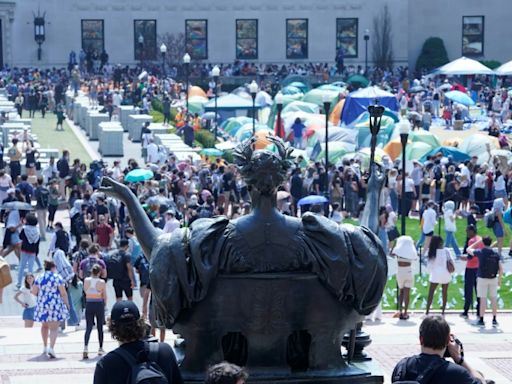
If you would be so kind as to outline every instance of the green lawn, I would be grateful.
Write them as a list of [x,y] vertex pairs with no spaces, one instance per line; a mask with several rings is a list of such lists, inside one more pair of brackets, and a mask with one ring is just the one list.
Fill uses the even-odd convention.
[[[412,237],[416,241],[420,238],[421,232],[419,219],[415,218],[406,218],[406,234]],[[465,218],[460,218],[456,220],[457,226],[457,231],[455,235],[458,245],[462,252],[466,237],[465,229],[467,225],[467,222]],[[477,226],[477,231],[480,236],[489,236],[494,239],[495,239],[492,229],[487,228],[482,220],[479,220]],[[511,239],[509,230],[505,235],[504,242],[504,247],[508,247],[510,239]],[[441,236],[445,239],[444,226],[444,221],[441,217]],[[348,219],[343,222],[358,225],[354,220]],[[400,232],[401,230],[400,218],[397,219],[397,227]],[[438,234],[439,224],[436,228],[435,234]]]
[[[32,132],[37,135],[38,139],[42,149],[58,149],[60,153],[64,148],[70,151],[71,159],[79,158],[83,162],[89,164],[92,160],[90,156],[66,122],[64,124],[64,131],[56,131],[56,116],[52,113],[47,113],[44,119],[41,116],[40,112],[36,112],[36,116],[32,121]],[[28,117],[28,112],[24,111],[24,117]]]
[[[411,289],[410,310],[425,310],[427,301],[429,284],[429,276],[425,272],[422,276],[415,275],[415,286]],[[462,310],[464,302],[464,294],[463,285],[464,275],[453,274],[452,282],[449,286],[447,306],[447,310]],[[505,273],[501,286],[498,293],[498,309],[512,309],[512,273]],[[386,310],[395,310],[397,307],[397,300],[396,295],[397,289],[395,276],[388,279],[388,280],[382,300],[382,308]],[[441,308],[441,287],[438,287],[433,299],[432,309],[436,310]]]

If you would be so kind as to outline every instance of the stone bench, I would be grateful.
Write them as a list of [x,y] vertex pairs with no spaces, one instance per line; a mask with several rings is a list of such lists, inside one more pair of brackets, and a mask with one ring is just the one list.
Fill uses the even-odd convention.
[[135,114],[136,110],[134,106],[130,105],[121,105],[119,108],[119,120],[122,126],[124,131],[127,132],[129,131],[129,124],[128,117],[131,115]]
[[142,125],[147,122],[152,122],[154,118],[150,115],[143,114],[133,115],[133,114],[128,116],[128,138],[133,142],[140,142],[141,135],[142,129]]
[[99,152],[104,156],[117,156],[121,157],[124,155],[123,144],[123,128],[119,122],[100,122],[99,125],[99,134],[98,132],[99,140]]
[[94,140],[95,141],[99,139],[98,135],[98,128],[100,123],[109,121],[109,115],[105,113],[100,113],[96,110],[89,110],[87,114],[87,119],[86,132],[90,141]]

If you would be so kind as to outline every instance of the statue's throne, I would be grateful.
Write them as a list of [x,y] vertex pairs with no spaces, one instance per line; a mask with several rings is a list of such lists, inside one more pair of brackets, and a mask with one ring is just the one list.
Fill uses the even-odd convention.
[[181,370],[186,382],[203,382],[205,373],[208,366],[225,360],[246,366],[250,374],[250,382],[269,383],[383,383],[383,377],[370,374],[368,363],[348,363],[342,358],[341,347],[344,334],[354,329],[363,318],[347,303],[340,302],[313,273],[280,273],[276,274],[245,274],[219,275],[213,281],[206,298],[189,309],[182,310],[173,328],[184,339],[183,343],[177,343],[176,352],[181,364]]

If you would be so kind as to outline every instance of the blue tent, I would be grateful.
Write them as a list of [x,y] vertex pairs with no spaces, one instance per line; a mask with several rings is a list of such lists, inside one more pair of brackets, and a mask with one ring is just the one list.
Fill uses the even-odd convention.
[[361,89],[351,93],[346,98],[341,117],[341,123],[348,125],[358,118],[363,112],[367,111],[367,107],[375,102],[376,98],[379,102],[379,104],[393,111],[397,112],[399,108],[398,102],[396,96],[379,88],[374,86]]
[[454,147],[442,146],[434,149],[428,153],[423,156],[419,161],[426,161],[427,156],[433,156],[440,152],[445,157],[452,156],[454,162],[463,162],[467,160],[470,160],[470,156],[464,152]]
[[[249,114],[252,110],[252,100],[248,100],[242,97],[233,94],[217,97],[217,110],[220,117],[220,122],[230,117],[239,116],[244,116]],[[204,106],[204,110],[208,112],[215,111],[215,99],[211,98]],[[261,106],[256,103],[255,108],[260,110]]]

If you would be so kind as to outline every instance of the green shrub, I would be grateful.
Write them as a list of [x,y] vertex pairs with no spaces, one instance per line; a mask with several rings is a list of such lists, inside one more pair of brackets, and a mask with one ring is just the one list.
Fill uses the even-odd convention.
[[151,102],[152,108],[154,110],[162,113],[163,111],[162,101],[158,98],[156,97],[154,98],[153,98]]
[[422,50],[417,60],[416,65],[416,71],[426,70],[430,71],[445,64],[449,62],[447,52],[442,39],[438,37],[430,37],[425,41],[423,45]]
[[153,118],[153,122],[157,123],[161,123],[164,121],[164,117],[162,113],[155,109],[154,109],[150,111],[150,114]]
[[199,143],[201,147],[206,148],[214,148],[214,147],[216,143],[214,135],[212,133],[205,129],[201,129],[201,130],[195,133],[195,140]]
[[499,67],[502,63],[498,61],[494,60],[481,60],[480,63],[481,63],[489,68],[493,70]]

